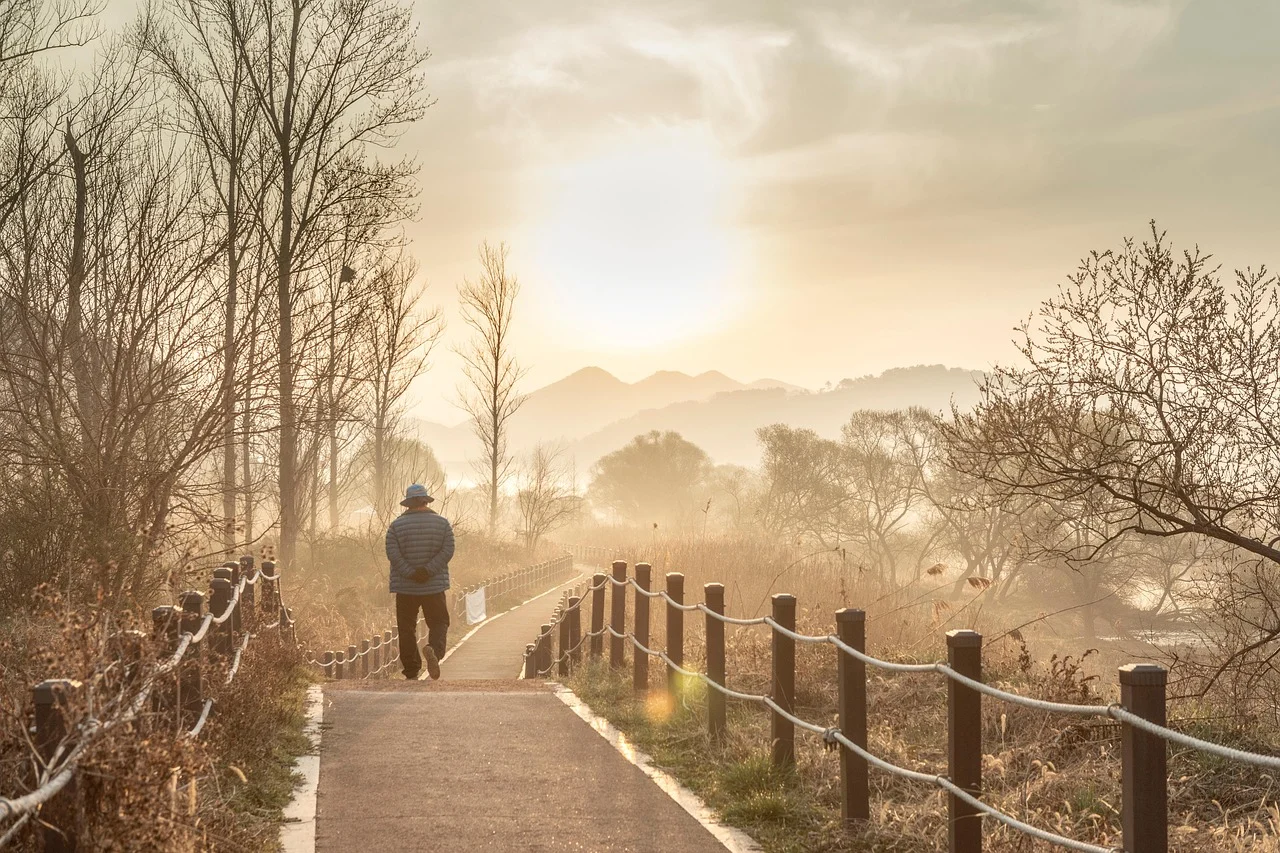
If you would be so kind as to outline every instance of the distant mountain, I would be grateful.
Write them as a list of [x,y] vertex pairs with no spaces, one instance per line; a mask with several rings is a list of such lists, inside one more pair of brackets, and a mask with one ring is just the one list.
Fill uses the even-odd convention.
[[[888,370],[880,375],[844,380],[829,390],[814,392],[768,378],[746,384],[714,371],[693,376],[673,371],[662,371],[635,383],[626,383],[598,367],[588,367],[529,394],[511,424],[511,451],[521,454],[540,441],[561,443],[574,455],[579,470],[585,470],[599,458],[650,430],[675,430],[703,448],[718,463],[756,465],[760,458],[754,430],[775,423],[810,428],[825,436],[838,436],[841,425],[858,409],[890,410],[916,406],[942,412],[953,403],[965,409],[975,404],[982,372],[932,365]],[[479,450],[468,423],[452,427],[419,420],[412,425],[419,437],[431,446],[451,477],[464,476]]]
[[[800,387],[765,378],[746,385],[714,370],[694,376],[675,371],[661,371],[635,383],[626,383],[599,367],[587,367],[549,385],[529,393],[511,423],[510,447],[518,454],[541,441],[569,445],[594,432],[650,409],[661,409],[677,403],[705,401],[719,394],[752,389],[776,389],[786,392],[804,391]],[[451,427],[428,421],[416,421],[412,426],[420,439],[429,444],[447,470],[456,477],[466,468],[467,461],[478,454],[469,423]]]
[[962,409],[976,404],[982,372],[935,365],[893,369],[879,375],[845,380],[829,391],[796,393],[779,388],[747,389],[718,394],[709,400],[681,402],[660,409],[641,412],[612,424],[582,439],[571,447],[581,469],[639,435],[652,430],[674,430],[707,451],[715,462],[753,466],[758,464],[760,452],[755,433],[757,428],[777,423],[812,429],[824,436],[835,437],[853,412],[860,409],[889,410],[918,406],[937,412],[946,411],[953,402]]

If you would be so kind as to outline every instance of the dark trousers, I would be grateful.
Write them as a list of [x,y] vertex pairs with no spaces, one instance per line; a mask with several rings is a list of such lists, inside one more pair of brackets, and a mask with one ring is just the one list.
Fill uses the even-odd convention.
[[427,595],[396,594],[396,620],[399,636],[400,657],[404,674],[409,678],[415,678],[421,670],[422,660],[418,647],[416,634],[418,613],[421,608],[428,630],[428,643],[435,652],[438,659],[443,659],[446,649],[450,615],[445,592]]

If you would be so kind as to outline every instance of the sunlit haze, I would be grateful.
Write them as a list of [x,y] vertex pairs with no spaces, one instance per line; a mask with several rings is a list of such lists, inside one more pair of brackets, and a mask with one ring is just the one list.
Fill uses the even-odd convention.
[[[650,4],[607,2],[420,2],[420,42],[433,51],[424,71],[436,104],[401,144],[421,160],[421,211],[407,232],[434,301],[453,321],[429,373],[415,387],[415,414],[448,423],[464,417],[452,404],[462,326],[453,315],[456,283],[477,271],[474,249],[481,240],[506,241],[523,290],[515,331],[528,391],[592,364],[633,382],[657,370],[720,371],[745,381],[768,375],[809,387],[898,366],[929,362],[981,369],[1011,357],[1010,332],[1089,250],[1113,245],[1154,218],[1177,239],[1198,242],[1230,266],[1262,263],[1274,245],[1277,106],[1271,83],[1280,61],[1269,36],[1280,26],[1280,7],[1273,3],[1154,0],[962,3],[702,2]],[[131,0],[112,0],[111,21],[128,17]]]

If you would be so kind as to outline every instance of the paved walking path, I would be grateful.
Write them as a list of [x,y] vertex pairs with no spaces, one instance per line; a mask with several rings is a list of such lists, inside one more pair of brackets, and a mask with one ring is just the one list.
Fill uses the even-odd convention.
[[316,851],[510,851],[610,851],[614,853],[724,853],[725,848],[707,830],[559,699],[543,681],[516,681],[525,646],[550,615],[560,596],[555,592],[490,621],[446,659],[440,682],[336,682],[326,685],[317,818]]

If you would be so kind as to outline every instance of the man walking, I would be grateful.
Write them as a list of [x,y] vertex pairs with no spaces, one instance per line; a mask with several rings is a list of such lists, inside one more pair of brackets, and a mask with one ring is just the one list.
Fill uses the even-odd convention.
[[[451,523],[428,506],[434,499],[423,485],[414,484],[408,487],[401,505],[407,509],[389,524],[384,547],[390,564],[390,591],[396,596],[396,619],[399,635],[400,658],[406,679],[416,680],[421,670],[424,656],[428,674],[433,679],[440,678],[440,661],[445,653],[450,616],[445,594],[450,586],[448,566],[456,548]],[[423,613],[428,629],[428,643],[421,655],[417,646],[416,627],[419,608]]]

